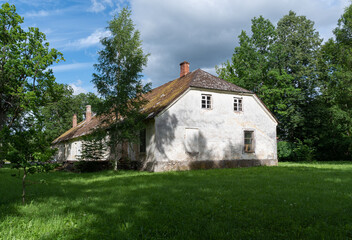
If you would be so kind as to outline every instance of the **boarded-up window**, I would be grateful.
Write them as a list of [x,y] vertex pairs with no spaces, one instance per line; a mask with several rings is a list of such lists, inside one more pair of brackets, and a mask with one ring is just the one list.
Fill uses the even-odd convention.
[[254,131],[244,131],[244,151],[247,152],[254,152]]
[[186,128],[185,137],[185,143],[186,151],[190,153],[198,153],[199,151],[199,130],[194,128]]

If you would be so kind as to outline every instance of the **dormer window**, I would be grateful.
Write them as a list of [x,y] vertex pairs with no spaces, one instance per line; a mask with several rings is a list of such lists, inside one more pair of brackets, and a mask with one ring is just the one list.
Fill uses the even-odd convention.
[[242,104],[242,98],[234,97],[234,110],[235,112],[239,112],[243,111]]
[[208,94],[202,94],[201,97],[202,97],[201,100],[201,107],[204,109],[211,109],[212,107],[212,98],[211,98],[212,96]]

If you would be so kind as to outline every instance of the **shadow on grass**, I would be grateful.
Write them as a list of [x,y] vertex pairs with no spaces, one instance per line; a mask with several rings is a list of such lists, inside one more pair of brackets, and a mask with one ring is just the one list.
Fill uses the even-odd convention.
[[[14,203],[12,198],[5,203],[10,209],[19,209],[15,212],[4,210],[0,221],[7,220],[17,214],[20,208],[24,218],[29,218],[28,214],[42,223],[55,224],[47,229],[39,230],[38,239],[188,239],[291,238],[329,238],[333,239],[352,237],[352,210],[352,169],[346,170],[297,166],[282,166],[278,167],[264,167],[191,171],[186,172],[154,173],[124,172],[117,173],[107,172],[83,174],[53,173],[48,175],[47,185],[38,185],[30,190],[33,202],[24,210]],[[42,173],[38,178],[46,178]]]

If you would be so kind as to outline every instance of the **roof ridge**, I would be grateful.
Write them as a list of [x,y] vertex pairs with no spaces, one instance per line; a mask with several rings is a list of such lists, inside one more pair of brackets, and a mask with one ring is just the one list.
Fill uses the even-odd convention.
[[[195,75],[190,83],[190,86],[203,88],[210,89],[214,89],[228,91],[236,92],[249,93],[253,93],[253,92],[239,86],[214,75],[199,68],[193,72],[198,73]],[[203,74],[203,76],[200,76],[202,79],[196,78],[198,74]],[[201,80],[205,79],[207,80]],[[204,77],[207,76],[209,77]]]

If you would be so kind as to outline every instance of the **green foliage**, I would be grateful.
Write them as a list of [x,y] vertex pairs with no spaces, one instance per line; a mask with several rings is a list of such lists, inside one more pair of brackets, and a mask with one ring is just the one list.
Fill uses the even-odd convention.
[[106,145],[105,132],[95,132],[95,133],[85,136],[82,142],[82,149],[80,157],[79,155],[79,160],[86,161],[102,161],[106,159],[107,148]]
[[308,140],[304,142],[298,139],[294,149],[293,150],[293,156],[296,161],[313,161],[315,158],[315,150],[311,143],[312,142]]
[[252,19],[251,37],[244,30],[239,36],[239,42],[240,46],[236,47],[231,60],[226,63],[221,67],[217,67],[217,71],[220,77],[235,84],[255,92],[264,102],[280,121],[279,130],[279,134],[280,138],[294,141],[297,137],[298,129],[302,127],[305,116],[305,106],[308,106],[312,97],[316,95],[316,62],[317,50],[320,46],[321,40],[318,33],[314,29],[314,23],[302,16],[297,16],[291,10],[289,14],[280,19],[276,29],[270,21],[261,17]]
[[49,141],[53,141],[55,139],[63,133],[68,130],[72,127],[72,118],[74,114],[77,114],[77,121],[78,123],[84,120],[85,113],[86,109],[86,105],[91,105],[94,112],[101,103],[101,99],[92,93],[73,95],[73,91],[71,87],[67,85],[60,85],[56,90],[57,97],[50,102],[45,106],[41,110],[44,117],[43,118],[44,124]]
[[84,173],[79,174],[64,172],[41,173],[29,176],[29,180],[36,183],[45,178],[46,184],[33,184],[29,198],[31,203],[23,206],[17,201],[20,190],[19,179],[10,175],[18,172],[10,169],[0,169],[0,238],[8,239],[173,239],[351,239],[352,214],[352,204],[350,196],[352,191],[352,164],[348,162],[332,163],[288,163],[284,162],[277,167],[263,167],[188,171],[153,173],[131,171]]
[[338,21],[338,27],[333,31],[336,39],[330,39],[322,46],[322,58],[320,67],[325,71],[321,76],[322,95],[319,102],[326,107],[325,114],[327,121],[319,125],[323,129],[323,133],[318,143],[320,150],[326,152],[325,156],[327,159],[337,156],[341,159],[352,160],[352,37],[351,33],[352,29],[352,4],[346,8],[344,13]]
[[55,49],[50,49],[44,33],[40,32],[38,28],[29,27],[27,32],[20,27],[24,20],[16,12],[16,7],[5,2],[0,9],[0,97],[0,131],[5,125],[9,127],[15,122],[22,112],[34,106],[40,105],[47,101],[47,97],[44,93],[52,90],[55,85],[55,79],[51,70],[46,69],[53,63],[63,59],[62,54]]
[[295,144],[291,142],[285,141],[279,141],[277,146],[278,148],[278,157],[279,161],[303,161],[310,162],[315,160],[316,151],[314,147],[313,145],[312,147],[312,142],[308,141],[303,142],[298,139]]
[[120,152],[116,146],[125,142],[137,142],[139,131],[145,127],[143,121],[146,116],[140,112],[145,101],[141,95],[150,90],[150,84],[143,85],[141,81],[141,73],[147,62],[148,55],[144,54],[142,49],[139,30],[135,30],[134,25],[130,17],[131,13],[128,9],[124,8],[121,12],[110,21],[107,29],[111,32],[111,36],[104,38],[101,42],[104,48],[99,53],[99,63],[94,65],[97,73],[93,74],[93,79],[92,81],[95,85],[99,94],[103,97],[103,102],[98,109],[98,113],[109,127],[109,147],[115,161],[115,168],[117,168],[117,162]]
[[278,143],[279,159],[310,161],[314,159],[327,160],[331,159],[352,160],[352,59],[352,3],[338,21],[338,26],[334,31],[336,39],[330,39],[322,47],[318,32],[314,28],[314,23],[303,16],[298,16],[292,11],[278,21],[276,28],[269,21],[261,17],[252,19],[251,36],[243,31],[239,36],[240,46],[236,47],[231,60],[226,62],[221,68],[217,67],[218,74],[226,80],[253,91],[258,95],[279,120],[278,135],[284,142]]
[[24,20],[16,12],[16,7],[5,2],[0,9],[0,117],[0,161],[7,160],[11,162],[15,168],[23,169],[24,173],[22,180],[22,187],[23,191],[22,196],[23,204],[25,201],[25,188],[26,184],[25,180],[28,173],[35,173],[39,168],[34,165],[47,161],[52,157],[54,150],[50,148],[50,142],[48,141],[43,122],[43,116],[41,110],[46,104],[57,97],[56,90],[61,87],[55,81],[52,70],[47,68],[55,62],[63,60],[62,54],[55,49],[50,49],[44,33],[40,32],[38,28],[29,27],[27,32],[20,27]]
[[294,144],[290,142],[284,141],[278,141],[277,143],[278,157],[279,161],[292,161],[293,159],[293,154]]

